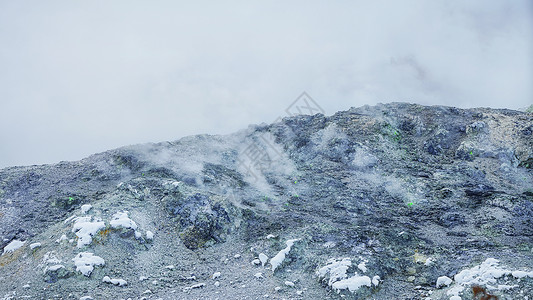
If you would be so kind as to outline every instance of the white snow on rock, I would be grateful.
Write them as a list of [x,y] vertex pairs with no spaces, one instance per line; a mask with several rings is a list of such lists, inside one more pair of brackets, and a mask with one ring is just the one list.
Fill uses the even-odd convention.
[[[327,265],[321,268],[316,272],[319,278],[325,278],[329,275],[328,285],[338,292],[343,289],[347,289],[351,292],[357,291],[360,287],[365,286],[370,287],[373,283],[376,287],[379,283],[379,276],[374,276],[372,280],[367,276],[361,276],[356,273],[351,277],[348,278],[347,271],[352,265],[351,258],[344,258],[342,259],[331,259],[327,261]],[[367,270],[366,266],[359,264],[357,268]]]
[[86,214],[92,207],[92,205],[88,204],[84,204],[86,205],[82,205],[81,208],[82,213]]
[[357,267],[364,273],[368,270],[367,269],[365,263],[366,262],[363,262],[359,263]]
[[64,234],[62,235],[61,236],[61,237],[56,240],[57,243],[61,243],[63,240],[67,240],[68,239],[66,235]]
[[261,261],[259,259],[256,259],[252,260],[251,264],[253,265],[257,265],[261,264]]
[[113,228],[121,228],[119,227],[126,228],[130,228],[134,230],[138,229],[137,228],[137,224],[132,220],[128,217],[128,212],[126,211],[119,211],[113,215],[112,219],[110,222],[110,226]]
[[56,271],[60,269],[65,268],[64,265],[57,264],[59,265],[53,265],[45,268],[45,272],[47,270],[52,271]]
[[272,271],[276,271],[274,270],[281,265],[286,256],[290,251],[295,242],[301,240],[299,239],[293,239],[286,241],[286,243],[287,247],[282,250],[275,256],[270,260],[270,263],[272,267]]
[[10,243],[4,247],[2,255],[13,252],[22,247],[26,242],[27,241],[13,240]]
[[73,226],[72,232],[74,232],[78,238],[77,245],[78,248],[82,248],[84,246],[89,245],[92,241],[92,237],[99,231],[105,228],[105,223],[101,221],[92,222],[92,216],[86,217],[78,217],[75,222]]
[[446,293],[452,299],[461,299],[459,294],[463,292],[465,288],[474,285],[484,286],[489,290],[502,290],[514,288],[515,286],[503,284],[498,284],[498,280],[501,278],[503,280],[504,275],[512,275],[512,277],[505,277],[508,278],[523,278],[519,276],[525,276],[524,272],[529,276],[530,273],[533,279],[533,272],[515,271],[504,269],[498,266],[499,264],[499,260],[492,258],[488,258],[481,264],[468,269],[463,270],[454,276],[454,280],[455,282]]
[[146,231],[146,237],[148,240],[152,240],[154,238],[154,234],[150,231]]
[[33,249],[40,247],[41,247],[41,243],[37,242],[38,243],[34,243],[30,244],[30,248]]
[[328,285],[330,286],[336,281],[347,278],[347,274],[346,273],[348,269],[352,264],[350,258],[343,258],[342,260],[336,259],[331,259],[327,261],[328,264],[317,271],[317,275],[322,278],[325,277],[329,272],[329,278]]
[[276,236],[272,234],[270,234],[266,236],[266,240],[267,239],[275,238]]
[[375,287],[376,286],[378,285],[380,280],[380,276],[377,275],[373,277],[372,279],[372,283]]
[[323,244],[324,249],[325,248],[332,248],[336,246],[336,243],[331,241],[329,241]]
[[122,279],[113,279],[108,276],[104,276],[101,282],[108,283],[118,286],[126,286],[128,282]]
[[362,286],[366,286],[371,287],[371,281],[369,277],[367,276],[358,276],[357,274],[349,278],[341,280],[333,283],[332,288],[338,292],[343,289],[347,289],[351,292],[355,292],[356,291]]
[[427,258],[425,263],[423,264],[426,266],[431,266],[429,265],[433,264],[433,260],[431,258]]
[[221,276],[221,272],[215,272],[211,277],[212,279],[216,279],[220,277]]
[[138,239],[142,237],[142,235],[139,231],[135,231],[135,233],[134,234],[136,239]]
[[78,299],[80,300],[93,300],[94,298],[90,296],[84,296],[80,298]]
[[182,290],[185,291],[183,292],[193,289],[201,288],[207,285],[204,283],[199,283],[194,285],[193,285],[190,287],[186,287]]
[[452,283],[452,279],[446,276],[442,276],[437,278],[436,287],[437,288],[439,288],[443,286],[448,286]]
[[294,287],[295,284],[293,282],[289,281],[286,281],[283,283],[287,286]]
[[532,272],[520,271],[517,270],[512,272],[512,276],[516,278],[522,278],[527,276],[531,278],[533,278],[533,270]]
[[94,269],[94,266],[101,266],[105,265],[105,262],[103,258],[96,256],[93,255],[93,253],[86,252],[82,252],[75,256],[77,257],[71,259],[73,260],[76,267],[76,270],[81,272],[85,276],[89,277]]
[[263,253],[260,253],[259,255],[259,259],[262,264],[263,267],[267,262],[268,260],[268,256]]
[[262,273],[261,272],[259,272],[255,274],[254,273],[254,277],[260,279],[260,278],[264,278]]
[[76,215],[72,215],[72,216],[68,218],[65,220],[64,219],[64,224],[65,224],[73,220],[73,219],[77,217]]
[[143,281],[148,279],[148,277],[144,276],[140,276],[139,279],[139,281]]

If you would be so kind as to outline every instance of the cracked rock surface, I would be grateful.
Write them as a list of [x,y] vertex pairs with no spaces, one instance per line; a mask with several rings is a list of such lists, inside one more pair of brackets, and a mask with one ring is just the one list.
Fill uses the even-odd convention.
[[387,299],[472,299],[477,285],[484,293],[506,299],[533,299],[533,113],[482,108],[470,109],[397,103],[348,109],[332,115],[294,116],[273,124],[262,124],[225,136],[197,135],[175,141],[130,146],[96,154],[80,161],[38,166],[10,167],[0,171],[0,299]]

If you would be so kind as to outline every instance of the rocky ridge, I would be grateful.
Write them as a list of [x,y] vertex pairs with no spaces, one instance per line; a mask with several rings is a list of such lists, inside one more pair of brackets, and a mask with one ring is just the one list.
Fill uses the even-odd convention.
[[397,103],[355,108],[328,116],[319,114],[288,117],[277,123],[256,125],[227,136],[197,135],[170,142],[129,146],[97,154],[77,162],[63,162],[52,165],[4,168],[0,172],[0,274],[0,299],[340,299],[472,299],[478,285],[483,292],[504,299],[532,299],[533,291],[533,113],[482,108],[470,109]]

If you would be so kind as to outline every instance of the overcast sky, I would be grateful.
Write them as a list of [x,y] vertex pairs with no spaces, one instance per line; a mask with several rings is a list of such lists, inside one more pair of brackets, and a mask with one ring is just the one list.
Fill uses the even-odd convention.
[[53,163],[63,160],[78,160],[91,154],[129,144],[174,140],[187,135],[206,133],[223,134],[245,128],[252,123],[270,122],[286,115],[285,110],[304,90],[329,114],[363,105],[396,101],[463,107],[523,108],[533,104],[533,2],[528,0],[496,1],[485,0],[473,1],[208,1],[82,1],[0,0],[0,168],[8,166]]

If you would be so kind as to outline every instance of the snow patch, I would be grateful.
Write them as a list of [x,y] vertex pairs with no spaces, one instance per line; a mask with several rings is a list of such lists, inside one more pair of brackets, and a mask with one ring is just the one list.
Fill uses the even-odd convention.
[[65,224],[73,220],[73,219],[77,217],[76,215],[72,215],[72,216],[68,218],[65,220],[64,219],[64,224]]
[[359,263],[357,267],[364,273],[368,270],[367,269],[365,265],[365,262],[360,262],[362,263]]
[[263,266],[267,263],[268,259],[268,256],[263,253],[260,253],[259,255],[259,259],[263,267],[265,267]]
[[150,231],[146,231],[146,238],[149,240],[153,240],[154,236],[154,234]]
[[446,276],[440,276],[442,277],[438,277],[436,284],[436,288],[439,288],[443,286],[448,286],[452,283],[452,279]]
[[348,269],[352,264],[350,258],[343,258],[342,260],[336,259],[331,259],[327,261],[327,265],[321,268],[317,271],[317,275],[322,278],[325,277],[329,272],[329,280],[328,285],[331,286],[335,282],[339,280],[347,278],[347,274],[346,273]]
[[77,257],[71,259],[73,260],[76,267],[76,270],[81,272],[85,276],[89,277],[94,269],[94,266],[101,266],[105,265],[105,262],[103,258],[96,256],[93,255],[93,253],[86,252],[82,252],[75,256]]
[[[339,293],[340,290],[347,289],[353,293],[363,286],[371,287],[373,283],[376,287],[379,284],[380,276],[375,276],[371,279],[367,276],[360,276],[356,271],[353,276],[348,278],[347,271],[352,266],[352,262],[350,258],[336,258],[327,260],[327,265],[319,269],[316,273],[320,278],[327,278],[329,274],[328,284],[331,288]],[[356,266],[362,271],[367,271],[364,261]]]
[[26,242],[27,241],[13,240],[10,243],[4,247],[2,255],[13,252],[22,247]]
[[499,264],[499,260],[492,258],[487,258],[482,264],[463,270],[454,276],[454,280],[455,282],[447,292],[447,294],[450,298],[461,299],[459,295],[467,287],[474,285],[486,286],[490,290],[503,290],[517,287],[513,285],[498,284],[498,279],[506,275],[512,275],[512,278],[522,278],[531,274],[533,278],[533,272],[519,271],[513,271],[504,269],[498,266]]
[[374,286],[378,286],[380,280],[380,276],[377,275],[372,278],[372,283]]
[[294,287],[295,285],[293,282],[289,281],[285,281],[284,283],[285,285],[290,287]]
[[274,270],[281,265],[286,256],[290,251],[295,242],[301,240],[299,239],[293,239],[286,241],[286,243],[287,247],[282,250],[275,256],[270,260],[270,262],[272,266],[272,271],[276,271]]
[[84,204],[86,205],[82,205],[81,208],[82,213],[86,214],[92,207],[92,205],[88,204]]
[[122,211],[124,212],[118,212],[114,214],[111,221],[110,222],[110,226],[113,228],[118,228],[122,227],[123,228],[130,228],[134,230],[138,229],[137,228],[137,224],[132,220],[128,217],[128,212],[126,211]]
[[108,276],[104,276],[101,282],[108,283],[118,286],[125,286],[127,285],[127,281],[122,279],[113,279]]
[[332,248],[336,246],[336,243],[331,241],[329,241],[323,244],[324,249],[325,248]]
[[65,265],[52,265],[54,266],[50,266],[46,268],[45,269],[46,272],[48,270],[53,272],[66,267],[63,266]]
[[357,274],[349,278],[341,280],[334,283],[333,282],[332,288],[338,292],[342,289],[347,289],[352,293],[358,290],[360,287],[365,286],[371,287],[371,281],[369,277],[367,276],[358,276]]
[[33,249],[40,247],[41,247],[41,243],[37,242],[38,243],[34,243],[30,244],[30,248]]
[[61,243],[63,240],[67,240],[68,239],[66,235],[64,234],[62,235],[61,236],[61,237],[56,240],[57,243]]
[[78,217],[75,222],[73,226],[72,232],[74,232],[78,238],[77,245],[78,248],[82,248],[84,246],[89,245],[92,241],[92,237],[99,231],[105,228],[105,223],[100,221],[91,222],[92,218],[91,216],[88,217]]

